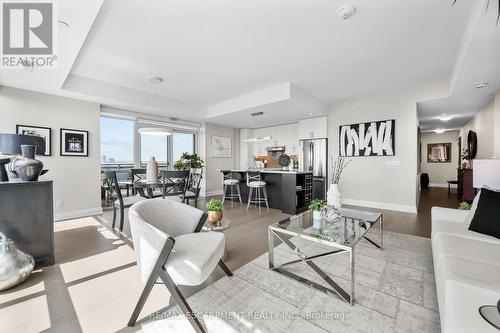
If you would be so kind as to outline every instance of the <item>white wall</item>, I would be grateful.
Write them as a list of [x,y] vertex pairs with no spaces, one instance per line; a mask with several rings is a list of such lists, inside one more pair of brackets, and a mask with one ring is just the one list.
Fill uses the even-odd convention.
[[416,102],[434,98],[446,93],[446,84],[440,83],[436,85],[430,85],[424,88],[412,91],[370,96],[345,101],[331,106],[328,117],[329,158],[338,156],[338,138],[340,125],[392,119],[396,120],[395,137],[395,156],[387,157],[355,157],[344,171],[340,185],[340,189],[344,203],[377,208],[411,212],[416,212],[419,192],[418,188],[417,159],[418,154],[417,133],[418,123],[416,107]]
[[495,154],[495,150],[494,146],[495,140],[495,98],[468,123],[460,130],[460,135],[462,138],[462,147],[467,149],[467,137],[469,130],[476,132],[477,136],[477,154],[476,158],[481,159],[486,159],[493,158]]
[[[99,104],[32,92],[3,86],[0,90],[0,133],[16,133],[16,124],[31,125],[52,128],[52,156],[46,157],[42,156],[36,157],[44,163],[44,168],[50,170],[43,179],[51,179],[54,183],[54,211],[56,220],[101,213],[100,190],[100,125],[99,116],[100,108]],[[60,128],[80,129],[89,131],[89,157],[66,157],[60,156],[59,134]],[[56,204],[62,200],[62,206]]]
[[[447,187],[447,180],[457,180],[457,171],[459,155],[458,140],[460,134],[459,131],[450,131],[439,134],[431,132],[429,133],[422,133],[421,140],[421,172],[429,174],[430,184],[431,187]],[[427,163],[427,145],[432,143],[452,143],[451,163]]]
[[[221,173],[217,170],[224,169],[234,169],[239,167],[240,161],[240,136],[239,129],[207,123],[204,123],[199,135],[200,139],[200,153],[201,157],[205,162],[205,176],[202,182],[201,191],[201,196],[208,196],[222,194],[222,178]],[[211,138],[213,135],[220,136],[231,137],[232,141],[232,154],[230,158],[222,158],[212,157],[210,152]]]

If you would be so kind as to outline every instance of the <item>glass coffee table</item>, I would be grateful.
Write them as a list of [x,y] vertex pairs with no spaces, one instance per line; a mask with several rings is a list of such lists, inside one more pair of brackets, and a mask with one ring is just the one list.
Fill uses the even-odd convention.
[[[341,217],[332,222],[313,220],[313,215],[310,211],[299,215],[293,216],[277,223],[272,224],[268,228],[269,260],[269,269],[284,275],[308,286],[330,295],[335,295],[352,305],[354,300],[355,246],[361,240],[366,240],[377,248],[383,251],[383,217],[382,213],[342,208]],[[323,257],[341,254],[342,253],[349,253],[350,258],[349,262],[351,279],[349,293],[343,289],[326,273],[315,264],[313,260]],[[300,262],[304,262],[326,282],[331,288],[318,284],[294,273],[283,267]],[[334,250],[323,253],[309,256],[301,251],[292,241],[295,237],[329,246]],[[274,248],[277,244],[276,239],[284,243],[297,255],[298,259],[274,267]],[[367,232],[378,222],[379,226],[380,240],[379,244],[367,237]]]

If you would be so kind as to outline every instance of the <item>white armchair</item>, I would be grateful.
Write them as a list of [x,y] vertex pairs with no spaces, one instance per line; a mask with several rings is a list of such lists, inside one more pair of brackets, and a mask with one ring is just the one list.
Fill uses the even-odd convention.
[[175,201],[158,198],[139,202],[133,205],[129,211],[129,218],[136,259],[145,287],[129,321],[128,326],[134,326],[142,308],[155,282],[160,278],[193,326],[196,332],[205,332],[204,328],[193,312],[176,285],[198,285],[204,282],[218,264],[229,277],[233,275],[221,259],[224,254],[225,242],[224,233],[208,232],[199,232],[206,220],[207,214],[202,211],[192,207]]

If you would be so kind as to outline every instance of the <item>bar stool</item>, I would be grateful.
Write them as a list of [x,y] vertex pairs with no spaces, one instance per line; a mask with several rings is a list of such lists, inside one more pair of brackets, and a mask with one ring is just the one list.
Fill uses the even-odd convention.
[[[259,211],[261,208],[261,203],[265,203],[268,210],[269,208],[266,187],[266,182],[262,181],[260,172],[247,172],[247,185],[249,188],[249,195],[248,199],[247,210],[249,208],[251,203],[258,204],[259,206]],[[256,193],[256,198],[251,197]],[[254,193],[254,188],[257,191]],[[260,195],[262,191],[262,196]]]
[[[240,203],[242,204],[241,194],[240,187],[240,181],[237,179],[232,178],[232,174],[231,172],[225,173],[223,171],[223,191],[224,191],[222,203],[224,203],[225,199],[227,199],[231,200],[231,204],[233,204],[233,200],[235,199],[239,199]],[[228,196],[227,191],[227,190],[229,186],[230,193]],[[234,193],[234,189],[236,189],[236,193]]]

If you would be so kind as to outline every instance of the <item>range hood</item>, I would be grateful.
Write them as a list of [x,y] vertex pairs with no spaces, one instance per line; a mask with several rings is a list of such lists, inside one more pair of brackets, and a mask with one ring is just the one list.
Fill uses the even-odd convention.
[[266,148],[266,150],[269,152],[284,152],[285,150],[285,146],[271,146]]

